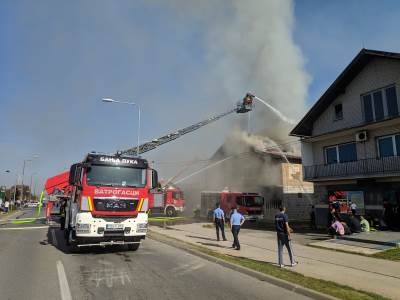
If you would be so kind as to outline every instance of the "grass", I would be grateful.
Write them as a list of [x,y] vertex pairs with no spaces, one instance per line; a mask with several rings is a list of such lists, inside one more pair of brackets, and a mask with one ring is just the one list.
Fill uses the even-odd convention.
[[381,252],[371,255],[369,256],[373,257],[378,258],[395,261],[400,261],[400,248],[393,248],[395,249],[391,249]]
[[182,217],[170,217],[172,218],[164,217],[149,217],[148,220],[150,222],[156,222],[173,221],[183,220],[186,218]]
[[339,252],[356,255],[367,257],[376,258],[394,261],[400,261],[400,248],[396,248],[390,249],[370,255],[362,253],[349,251],[338,249],[330,249],[316,245],[307,245],[307,246],[324,250],[329,251],[334,251]]
[[356,289],[330,281],[309,277],[287,269],[282,269],[269,263],[250,259],[223,254],[212,250],[205,247],[186,242],[159,234],[152,232],[148,236],[156,238],[158,237],[162,241],[166,239],[177,241],[173,244],[182,244],[186,248],[198,251],[227,262],[245,267],[257,271],[261,273],[281,279],[331,296],[346,300],[384,300],[388,298],[372,293]]
[[12,221],[11,223],[14,224],[31,223],[33,222],[37,219],[33,218],[28,218],[30,219],[17,219]]

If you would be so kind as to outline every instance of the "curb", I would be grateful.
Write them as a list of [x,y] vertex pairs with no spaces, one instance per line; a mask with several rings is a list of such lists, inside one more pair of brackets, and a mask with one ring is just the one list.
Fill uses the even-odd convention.
[[[225,267],[242,273],[253,277],[261,281],[264,281],[274,285],[317,300],[337,300],[338,298],[315,291],[295,284],[251,269],[232,263],[228,262],[218,258],[211,256],[200,251],[188,248],[184,241],[173,238],[175,240],[170,240],[167,235],[150,230],[149,231],[150,235],[148,237],[171,246],[185,251],[189,253]],[[190,244],[192,243],[186,242]]]

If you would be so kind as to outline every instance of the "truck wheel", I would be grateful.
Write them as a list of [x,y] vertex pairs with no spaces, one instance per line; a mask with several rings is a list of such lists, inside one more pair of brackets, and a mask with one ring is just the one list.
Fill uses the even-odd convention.
[[134,244],[128,244],[128,249],[132,251],[137,251],[140,246],[140,243],[136,243]]
[[169,207],[166,209],[166,213],[167,217],[174,217],[176,216],[176,212],[174,208],[175,207]]
[[66,241],[68,248],[69,252],[71,253],[75,253],[79,252],[79,247],[77,246],[77,242],[75,238],[74,240],[74,231],[72,230],[68,230],[68,235]]

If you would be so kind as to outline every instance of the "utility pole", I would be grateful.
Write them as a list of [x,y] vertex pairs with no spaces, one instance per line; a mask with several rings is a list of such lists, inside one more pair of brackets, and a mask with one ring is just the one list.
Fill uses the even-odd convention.
[[22,176],[21,187],[22,185],[21,198],[20,196],[21,203],[23,202],[24,198],[24,180],[25,166],[26,162],[29,161],[29,162],[33,160],[25,160],[23,162]]
[[21,200],[22,203],[24,199],[24,178],[25,168],[26,162],[32,162],[33,159],[39,157],[38,155],[34,155],[33,154],[32,159],[24,159],[23,161],[22,178],[21,184],[22,188],[22,192],[20,200]]
[[37,172],[33,172],[31,175],[30,181],[29,192],[32,197],[32,184],[33,176],[37,174]]

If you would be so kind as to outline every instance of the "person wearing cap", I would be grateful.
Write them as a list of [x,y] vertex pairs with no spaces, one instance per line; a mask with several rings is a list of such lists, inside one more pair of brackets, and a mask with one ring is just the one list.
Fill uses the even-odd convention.
[[236,248],[236,250],[240,250],[240,245],[239,241],[238,236],[240,229],[243,224],[245,220],[242,214],[238,213],[237,210],[238,209],[233,209],[233,213],[231,214],[230,221],[230,225],[234,240],[232,247],[232,248]]
[[218,203],[213,213],[213,218],[216,228],[217,241],[220,241],[219,231],[221,230],[222,237],[224,241],[228,240],[226,239],[224,230],[225,222],[224,211],[220,208],[220,204]]

